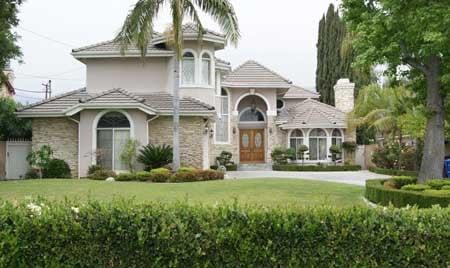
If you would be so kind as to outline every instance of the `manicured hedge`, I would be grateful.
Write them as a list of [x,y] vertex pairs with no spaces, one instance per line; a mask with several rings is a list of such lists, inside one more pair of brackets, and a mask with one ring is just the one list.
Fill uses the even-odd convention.
[[273,170],[278,171],[357,171],[361,170],[361,166],[357,165],[345,165],[341,166],[337,165],[326,165],[328,166],[321,165],[323,166],[315,165],[304,165],[304,166],[296,164],[279,164],[281,165],[274,164],[272,167]]
[[383,185],[386,180],[366,180],[365,195],[367,199],[375,203],[382,205],[388,205],[391,203],[396,207],[404,207],[408,205],[416,205],[421,208],[428,208],[434,205],[439,205],[443,207],[446,207],[450,205],[450,196],[444,196],[427,192],[408,191],[404,190],[394,189],[386,189]]
[[[230,164],[232,165],[227,165],[226,168],[227,171],[237,171],[238,166],[236,165],[238,164]],[[218,168],[218,166],[217,165],[213,165],[209,167],[211,168],[209,169],[217,170]]]
[[241,208],[237,205],[228,207],[197,207],[178,204],[174,205],[146,204],[136,205],[126,201],[103,203],[93,202],[81,205],[72,203],[48,203],[44,201],[36,204],[23,204],[18,207],[10,203],[0,204],[0,267],[447,267],[450,257],[450,209],[377,209],[361,208],[341,209],[321,208],[290,211],[278,209]]
[[405,170],[391,169],[387,169],[375,167],[371,167],[370,166],[369,171],[379,174],[397,176],[405,176],[416,177],[418,176],[418,172],[414,171]]

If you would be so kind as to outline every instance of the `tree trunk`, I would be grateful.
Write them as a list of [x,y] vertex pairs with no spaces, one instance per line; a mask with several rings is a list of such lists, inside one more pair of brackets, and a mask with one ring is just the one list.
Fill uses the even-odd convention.
[[179,136],[179,115],[180,111],[179,92],[180,76],[179,72],[180,68],[178,60],[175,55],[174,60],[174,74],[173,97],[173,161],[172,159],[173,170],[176,171],[180,166],[180,157]]
[[427,108],[431,113],[431,114],[427,121],[422,161],[418,179],[418,183],[423,183],[428,179],[442,177],[445,152],[444,121],[445,114],[443,102],[444,98],[441,94],[440,89],[440,60],[436,55],[430,58],[428,65],[428,72],[426,73],[427,85]]

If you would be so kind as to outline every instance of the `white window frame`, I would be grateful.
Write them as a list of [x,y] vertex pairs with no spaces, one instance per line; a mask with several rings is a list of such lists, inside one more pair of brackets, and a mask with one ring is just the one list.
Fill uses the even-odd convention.
[[[92,152],[94,153],[92,157],[91,162],[92,166],[97,164],[97,160],[95,154],[95,153],[97,149],[97,130],[100,129],[111,129],[109,128],[97,128],[99,120],[106,114],[110,112],[118,112],[124,114],[127,118],[130,124],[130,128],[122,128],[125,129],[129,129],[130,133],[130,139],[134,139],[135,137],[134,128],[135,130],[134,123],[130,114],[123,110],[107,109],[109,110],[104,110],[98,113],[97,114],[93,121],[92,128]],[[112,166],[114,171],[120,172],[125,170],[114,170],[114,160]],[[117,129],[122,129],[120,128],[114,128]]]
[[[203,50],[200,55],[199,60],[199,81],[202,86],[210,87],[214,87],[214,74],[213,69],[214,71],[213,64],[214,58],[212,54],[209,51]],[[203,57],[205,54],[209,56],[209,83],[203,83]]]
[[[214,140],[215,144],[230,144],[231,142],[231,110],[230,112],[231,104],[231,96],[229,90],[225,88],[222,89],[225,90],[227,94],[227,102],[228,110],[227,108],[228,114],[227,126],[228,128],[228,137],[227,141],[218,141],[217,138],[217,123],[214,123]],[[220,95],[216,97],[221,100],[221,105],[222,103],[222,98],[225,96]],[[222,111],[221,109],[220,114],[217,115],[220,117],[222,117]],[[220,92],[220,94],[222,90],[221,88]],[[221,108],[222,110],[222,105]]]
[[[329,162],[328,152],[329,148],[329,134],[325,129],[321,128],[311,128],[308,132],[307,138],[308,140],[308,145],[309,161],[312,162]],[[311,138],[321,139],[325,139],[326,145],[325,143],[326,152],[325,159],[319,159],[312,160],[310,152],[311,152],[310,141],[311,135],[310,135],[313,130],[314,130],[317,129],[324,131],[326,135],[324,136],[314,136]],[[318,151],[317,152],[317,156],[319,157],[320,148],[318,147],[317,147]],[[319,146],[319,143],[316,145]]]
[[[198,83],[198,75],[199,71],[198,64],[198,56],[195,50],[189,49],[184,49],[182,53],[182,55],[183,55],[181,60],[179,63],[179,71],[180,69],[179,76],[180,74],[179,85],[181,87],[195,87]],[[192,54],[194,58],[194,82],[191,84],[184,84],[183,81],[183,68],[184,54],[186,54],[187,53],[192,53]]]
[[[305,141],[307,137],[306,137],[305,133],[302,129],[298,128],[297,128],[289,131],[288,136],[288,148],[291,148],[291,143],[292,133],[297,130],[301,132],[302,133],[302,137],[293,137],[298,140],[298,139],[302,139],[303,140],[302,144],[305,145]],[[296,159],[292,161],[302,161],[299,159],[297,159],[297,152],[295,152],[296,156]],[[306,152],[305,153],[306,155]]]
[[[333,144],[333,139],[341,139],[341,147],[342,153],[340,154],[342,162],[344,159],[344,153],[342,149],[342,144],[344,141],[344,134],[342,130],[338,128],[334,128],[334,129],[331,129],[330,136],[330,142],[329,149]],[[336,130],[342,135],[340,136],[333,136],[334,130]]]

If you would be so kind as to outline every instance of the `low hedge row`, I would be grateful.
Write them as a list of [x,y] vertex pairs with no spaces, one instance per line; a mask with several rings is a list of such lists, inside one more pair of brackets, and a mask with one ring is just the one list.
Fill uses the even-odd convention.
[[91,202],[80,205],[69,201],[65,203],[52,203],[22,204],[0,203],[0,267],[357,267],[447,267],[450,260],[450,209],[437,208],[420,210],[412,208],[407,210],[355,208],[347,209],[315,208],[299,210],[244,208],[237,206],[200,207],[181,204],[170,205],[152,204],[133,204],[128,201],[116,201],[106,203]]
[[138,181],[157,182],[161,183],[166,182],[190,182],[201,181],[220,180],[224,180],[224,173],[219,171],[213,170],[200,170],[189,168],[180,168],[177,172],[173,173],[169,170],[162,168],[154,169],[149,172],[125,173],[118,174],[115,178],[118,181]]
[[[238,166],[236,165],[238,164],[230,164],[232,165],[227,165],[226,168],[227,171],[237,171]],[[217,170],[218,168],[218,166],[217,165],[213,165],[209,167],[211,168],[209,169]]]
[[304,166],[296,164],[274,164],[272,167],[273,170],[278,171],[357,171],[361,170],[361,166],[357,165],[341,165],[343,166],[337,165],[304,165]]
[[398,189],[389,189],[383,186],[387,180],[381,180],[367,180],[365,188],[365,195],[367,199],[373,202],[384,206],[391,204],[397,207],[404,207],[408,205],[416,205],[421,208],[428,208],[434,205],[439,205],[443,207],[448,207],[450,204],[450,196],[443,196],[443,195],[428,191],[423,192],[417,191],[409,191]]
[[404,176],[417,177],[418,173],[419,172],[414,171],[404,170],[393,169],[389,169],[374,167],[370,167],[369,170],[370,171],[374,173],[386,175],[397,176]]

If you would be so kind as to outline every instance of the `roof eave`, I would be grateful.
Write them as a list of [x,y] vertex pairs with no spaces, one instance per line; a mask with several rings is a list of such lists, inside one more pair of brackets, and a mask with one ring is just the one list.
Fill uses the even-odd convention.
[[83,104],[78,104],[67,109],[63,112],[65,116],[71,116],[83,110],[102,109],[137,109],[149,115],[156,115],[157,111],[154,109],[146,105],[141,103],[119,104],[109,104],[81,103]]
[[[119,53],[121,52],[110,51],[84,52],[85,51],[76,52],[72,52],[71,54],[74,58],[78,59],[95,58],[136,58],[141,57],[140,51],[136,50],[131,50],[133,51],[128,51],[124,54]],[[169,57],[174,56],[174,53],[171,51],[148,51],[146,56],[144,57]]]

